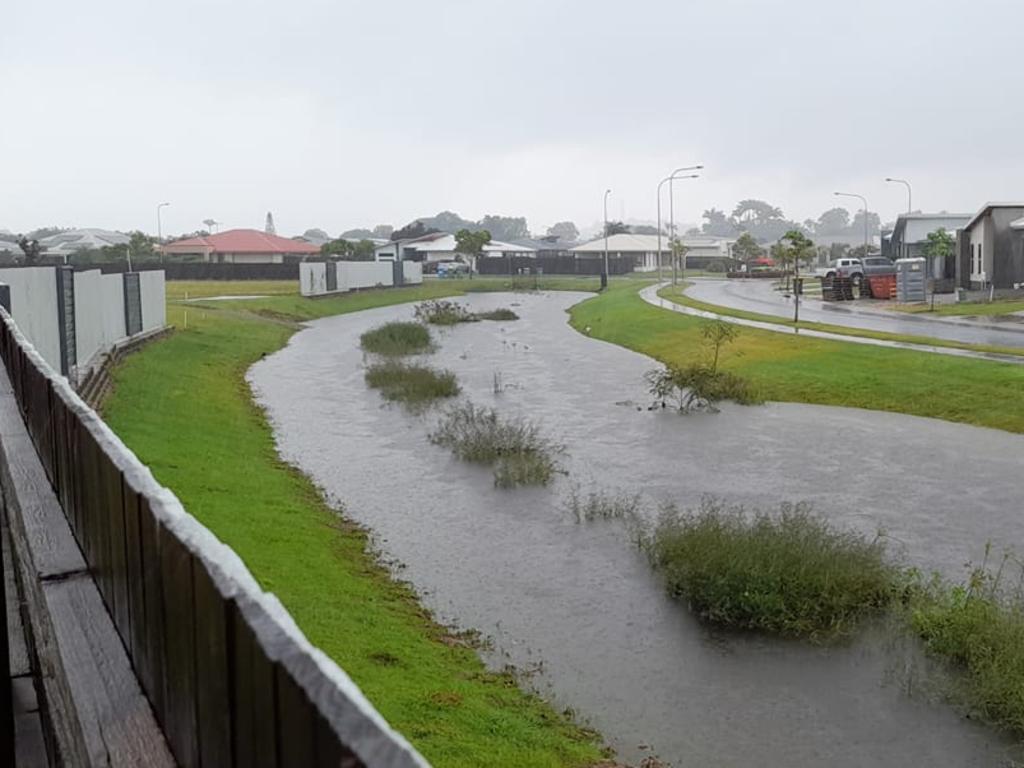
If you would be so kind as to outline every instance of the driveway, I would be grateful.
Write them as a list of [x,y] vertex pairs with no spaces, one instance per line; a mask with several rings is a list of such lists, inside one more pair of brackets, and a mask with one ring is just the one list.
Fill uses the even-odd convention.
[[[855,302],[832,303],[806,297],[801,301],[800,320],[832,324],[857,329],[920,336],[971,344],[1024,348],[1024,326],[1003,328],[968,321],[886,313],[857,308]],[[685,293],[694,299],[724,307],[793,319],[793,299],[774,289],[770,280],[726,280],[698,279]]]

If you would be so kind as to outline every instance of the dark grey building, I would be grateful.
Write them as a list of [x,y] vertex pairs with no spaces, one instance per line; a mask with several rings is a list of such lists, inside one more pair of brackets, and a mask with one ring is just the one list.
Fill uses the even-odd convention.
[[[904,214],[899,216],[892,231],[887,237],[883,237],[883,254],[894,260],[906,258],[924,257],[929,234],[944,228],[951,237],[955,237],[958,230],[966,226],[973,219],[970,214],[943,213],[932,214],[920,213]],[[955,259],[951,257],[948,264],[942,259],[930,259],[926,261],[927,277],[940,280],[955,278]]]
[[1024,202],[1018,203],[987,203],[957,234],[957,249],[956,280],[959,287],[976,290],[992,287],[1003,290],[1024,286]]

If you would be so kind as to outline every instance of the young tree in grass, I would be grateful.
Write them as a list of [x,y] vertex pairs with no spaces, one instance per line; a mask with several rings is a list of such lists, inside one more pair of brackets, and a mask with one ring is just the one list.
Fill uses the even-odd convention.
[[944,260],[953,256],[955,247],[955,240],[953,236],[949,234],[945,228],[940,227],[938,230],[928,233],[926,243],[923,249],[924,257],[931,259],[941,258]]
[[462,229],[455,233],[456,245],[456,249],[458,253],[465,256],[470,260],[471,270],[475,269],[477,259],[482,255],[483,249],[491,240],[491,236],[490,232],[486,230],[474,232],[467,229]]
[[683,262],[683,259],[690,249],[682,243],[678,236],[673,236],[670,240],[670,248],[673,258],[673,279],[674,283],[677,270]]
[[814,258],[814,243],[800,230],[794,229],[788,231],[780,242],[785,244],[784,249],[787,254],[787,260],[793,265],[794,273],[794,321],[799,322],[799,268],[801,263],[809,261]]

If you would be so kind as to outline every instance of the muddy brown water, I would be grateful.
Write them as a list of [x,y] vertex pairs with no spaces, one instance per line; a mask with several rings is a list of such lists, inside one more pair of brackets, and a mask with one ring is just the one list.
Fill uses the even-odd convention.
[[[441,620],[480,631],[493,640],[487,663],[533,670],[532,682],[560,708],[568,707],[601,732],[626,760],[638,760],[652,751],[675,766],[999,766],[1024,756],[1008,737],[962,717],[938,698],[918,652],[882,626],[868,627],[849,643],[829,648],[719,631],[703,626],[669,597],[617,522],[578,524],[564,507],[572,487],[642,494],[652,505],[665,499],[692,506],[707,494],[758,508],[804,499],[833,521],[871,533],[882,527],[905,559],[958,577],[966,560],[981,558],[987,540],[1000,546],[1024,543],[1020,496],[1024,436],[926,419],[850,409],[783,404],[756,407],[724,406],[720,414],[685,416],[647,410],[642,374],[653,366],[651,359],[577,333],[568,326],[565,311],[584,294],[477,294],[462,300],[474,309],[514,306],[522,319],[505,323],[482,322],[435,332],[440,343],[429,363],[456,371],[466,397],[506,412],[528,414],[567,448],[562,464],[569,474],[547,489],[495,490],[491,470],[462,463],[426,439],[438,412],[411,415],[365,386],[359,334],[387,320],[412,318],[411,305],[379,309],[316,321],[296,335],[285,349],[257,363],[248,374],[258,400],[268,411],[282,456],[308,474],[347,515],[371,528],[385,557],[395,561]],[[496,375],[504,391],[494,394]]]

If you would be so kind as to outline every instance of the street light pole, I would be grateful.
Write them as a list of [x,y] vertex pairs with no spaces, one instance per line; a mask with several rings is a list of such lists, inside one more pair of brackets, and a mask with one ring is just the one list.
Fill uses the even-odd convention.
[[[674,174],[669,178],[670,202],[670,235],[672,239],[673,251],[673,284],[677,283],[677,260],[675,254],[675,245],[678,239],[675,232],[674,213],[674,197],[673,193],[674,187],[674,181],[680,179],[691,179],[698,178],[699,174],[692,174],[684,176],[679,176]],[[687,170],[702,169],[703,165],[699,165],[692,168],[682,169],[680,170]]]
[[912,189],[909,181],[902,179],[888,177],[884,178],[886,182],[903,184],[907,190],[907,197],[908,203],[907,212],[908,214],[912,212]]
[[864,221],[864,257],[868,256],[869,248],[869,236],[868,205],[865,197],[856,193],[840,192],[837,191],[833,194],[837,196],[851,197],[859,199],[863,203]]
[[659,282],[663,282],[663,265],[662,252],[660,195],[662,186],[666,183],[670,183],[677,178],[694,178],[697,176],[687,177],[680,177],[679,174],[688,171],[703,169],[702,165],[679,168],[675,170],[671,174],[660,181],[657,187],[657,254],[658,262]]
[[[170,202],[164,202],[157,205],[156,210],[158,229],[158,247],[162,245],[162,233],[161,210],[162,208],[170,205]],[[163,253],[161,248],[160,252],[161,256],[160,260],[162,263],[163,257]]]
[[602,279],[602,289],[607,288],[609,271],[608,242],[608,220],[607,207],[608,197],[612,191],[611,189],[606,189],[604,195],[603,201],[604,219],[604,269]]

